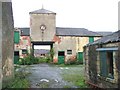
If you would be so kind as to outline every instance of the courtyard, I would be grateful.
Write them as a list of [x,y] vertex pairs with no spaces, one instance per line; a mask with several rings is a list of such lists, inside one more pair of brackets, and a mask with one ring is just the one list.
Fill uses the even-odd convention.
[[[23,65],[18,66],[15,70],[15,72],[22,74],[24,73],[25,75],[25,79],[27,80],[28,86],[26,87],[19,86],[19,88],[87,88],[87,85],[85,83],[84,70],[84,66],[82,65],[63,65],[65,64],[59,65],[55,65],[51,64],[41,63],[42,64],[26,65],[23,66]],[[18,87],[17,85],[16,87],[14,83],[14,85],[9,86],[13,88]],[[22,78],[23,80],[23,77]]]

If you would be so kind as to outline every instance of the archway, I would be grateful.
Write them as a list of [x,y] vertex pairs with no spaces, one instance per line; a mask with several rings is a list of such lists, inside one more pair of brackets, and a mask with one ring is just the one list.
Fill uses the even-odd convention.
[[45,56],[46,54],[50,52],[50,51],[53,47],[54,42],[48,42],[50,41],[44,42],[34,41],[30,42],[32,43],[32,53],[34,57]]

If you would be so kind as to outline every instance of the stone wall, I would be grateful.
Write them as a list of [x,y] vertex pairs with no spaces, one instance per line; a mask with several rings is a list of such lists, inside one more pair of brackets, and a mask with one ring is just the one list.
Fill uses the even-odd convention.
[[[76,40],[76,52],[83,52],[83,47],[89,43],[89,37],[77,37],[75,38]],[[94,37],[94,41],[95,41],[101,38],[102,37]]]
[[13,16],[12,9],[12,4],[11,0],[2,0],[2,2],[0,2],[0,14],[3,14],[1,15],[0,16],[0,49],[1,47],[0,52],[0,64],[1,64],[1,60],[2,61],[2,65],[1,65],[0,66],[2,66],[0,69],[0,72],[2,68],[2,75],[0,75],[0,77],[3,76],[2,79],[2,85],[3,87],[6,86],[13,77],[14,71],[13,73],[14,67],[13,62],[14,58],[13,60],[14,53],[13,55],[14,51],[14,47],[13,43],[14,44],[13,40],[14,30]]
[[[85,46],[84,49],[84,54],[85,66],[85,70],[86,82],[93,84],[101,88],[117,88],[119,83],[120,83],[119,78],[120,78],[119,75],[120,77],[119,67],[120,61],[119,63],[118,51],[114,51],[113,56],[114,57],[113,60],[113,65],[114,79],[111,79],[107,77],[102,77],[100,74],[100,63],[99,56],[99,52],[96,51],[97,48],[101,48],[100,47],[99,45],[94,45],[90,46]],[[109,47],[114,47],[112,46],[117,47],[118,47],[118,43],[110,43],[106,44],[103,44],[102,47],[104,48]]]
[[[30,34],[32,41],[39,41],[37,42],[44,41],[52,41],[53,37],[54,38],[56,27],[56,15],[54,14],[30,14],[30,20],[31,24],[30,27],[31,33]],[[40,28],[41,25],[45,25],[46,27],[46,28],[42,34],[42,30]]]
[[[87,44],[89,43],[89,37],[85,37],[71,36],[56,36],[56,39],[55,37],[53,41],[55,42],[54,46],[55,52],[55,58],[58,58],[58,51],[65,51],[65,61],[68,61],[69,59],[70,58],[76,56],[78,52],[83,52],[83,47]],[[72,50],[72,54],[70,55],[67,54],[67,50]],[[101,37],[94,37],[95,40],[99,39]]]
[[[76,37],[72,37],[72,36],[58,36],[59,40],[55,42],[54,47],[53,47],[55,52],[55,55],[54,58],[58,58],[58,51],[64,51],[65,52],[65,61],[67,61],[70,57],[72,57],[76,55],[76,47],[75,46],[76,46]],[[67,54],[67,50],[72,50],[72,54],[69,55]],[[59,41],[59,40],[61,40]]]
[[2,45],[2,2],[0,0],[0,90],[1,90],[2,86],[2,47],[1,49]]

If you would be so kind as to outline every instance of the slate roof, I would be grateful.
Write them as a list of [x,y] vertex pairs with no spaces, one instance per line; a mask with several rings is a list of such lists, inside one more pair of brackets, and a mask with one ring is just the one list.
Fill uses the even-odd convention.
[[41,49],[35,49],[34,52],[36,54],[48,54],[50,51],[51,50]]
[[105,36],[100,39],[99,39],[94,42],[90,44],[87,45],[100,44],[102,44],[116,42],[120,42],[120,30],[118,31],[113,33],[109,35]]
[[84,28],[68,28],[56,27],[56,35],[61,36],[103,36],[101,35],[96,32],[90,31]]
[[45,9],[43,8],[38,10],[36,10],[28,13],[31,14],[57,14],[53,12]]
[[17,28],[20,29],[21,35],[22,36],[30,36],[30,28]]
[[106,32],[96,32],[99,34],[103,36],[104,36],[114,33],[112,32],[108,32],[104,31]]
[[[102,36],[103,36],[111,34],[113,32],[96,32],[90,31],[84,28],[72,28],[60,27],[56,27],[56,35],[59,36],[99,36],[97,37]],[[17,28],[21,30],[21,36],[30,36],[30,28]]]

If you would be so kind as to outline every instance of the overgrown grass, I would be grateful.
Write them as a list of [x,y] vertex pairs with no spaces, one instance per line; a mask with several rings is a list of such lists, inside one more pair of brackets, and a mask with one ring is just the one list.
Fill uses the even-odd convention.
[[29,85],[29,81],[26,79],[15,78],[12,83],[11,81],[7,88],[29,88],[30,86]]
[[64,80],[71,83],[80,88],[87,88],[88,87],[86,83],[85,84],[84,70],[84,66],[83,65],[79,65],[76,67],[68,67],[67,71],[66,69],[63,69],[62,72],[62,76]]
[[[25,78],[30,74],[29,72],[17,71],[13,72],[15,73],[15,76],[13,80],[9,82],[9,84],[5,87],[8,88],[29,88],[30,87],[30,83],[28,79]],[[15,71],[17,68],[21,68],[19,67],[15,67]]]
[[80,74],[73,73],[68,75],[66,74],[64,74],[62,75],[64,80],[65,80],[72,83],[76,86],[82,88],[87,88],[87,84],[85,82],[84,76],[78,75]]
[[81,64],[77,65],[73,64],[75,65],[67,64],[53,64],[54,67],[79,67],[79,68],[84,66],[82,64],[80,65]]

